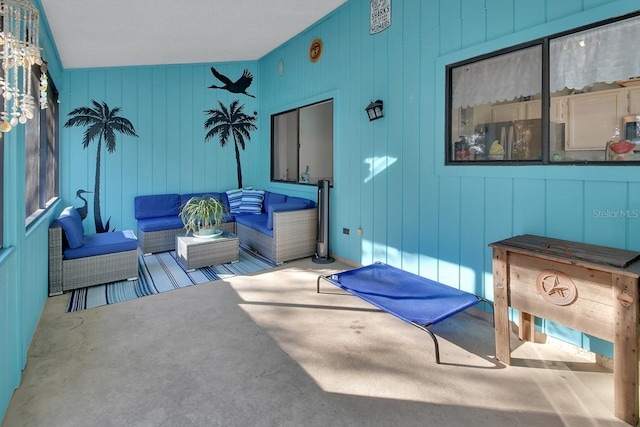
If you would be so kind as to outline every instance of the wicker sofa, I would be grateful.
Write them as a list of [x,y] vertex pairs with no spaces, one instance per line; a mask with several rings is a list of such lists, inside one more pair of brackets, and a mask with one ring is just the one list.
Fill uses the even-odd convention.
[[123,280],[133,280],[138,278],[138,260],[137,240],[135,234],[130,230],[112,232],[89,235],[83,235],[81,219],[73,207],[66,207],[59,218],[53,222],[49,228],[49,295],[56,295],[70,290]]
[[[150,195],[136,196],[134,200],[134,208],[137,224],[138,246],[144,254],[170,251],[175,249],[175,237],[179,234],[185,234],[184,224],[179,216],[180,208],[192,197],[205,195],[219,198],[228,209],[228,201],[225,193],[210,192],[212,193],[176,194]],[[223,227],[226,231],[236,234],[234,215],[225,214],[225,222]]]
[[[317,208],[312,200],[266,191],[245,189],[239,189],[226,192],[199,193],[182,195],[174,194],[137,196],[135,200],[135,214],[138,224],[138,245],[144,254],[174,250],[175,246],[175,236],[185,232],[179,217],[180,206],[193,196],[211,195],[220,199],[228,211],[225,215],[225,230],[238,235],[241,244],[277,263],[313,255],[315,251],[317,235]],[[245,204],[241,203],[244,196]]]

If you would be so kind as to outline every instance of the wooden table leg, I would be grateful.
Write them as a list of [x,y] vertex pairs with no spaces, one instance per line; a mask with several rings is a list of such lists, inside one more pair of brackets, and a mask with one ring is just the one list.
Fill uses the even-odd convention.
[[526,313],[521,311],[519,317],[519,339],[523,341],[528,341],[535,342],[535,316],[531,315],[530,313]]
[[640,318],[639,312],[638,288],[634,278],[613,274],[612,279],[612,286],[614,294],[615,323],[614,332],[614,412],[615,416],[634,426],[638,423],[639,400],[638,379],[639,359],[638,355],[639,345],[638,322]]
[[511,365],[510,346],[509,321],[508,308],[508,273],[507,254],[506,250],[494,248],[493,253],[493,261],[494,299],[495,340],[496,350],[496,358],[507,365]]

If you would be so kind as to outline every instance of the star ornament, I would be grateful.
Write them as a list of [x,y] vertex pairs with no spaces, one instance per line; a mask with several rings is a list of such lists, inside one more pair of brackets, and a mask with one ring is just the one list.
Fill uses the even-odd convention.
[[540,272],[536,280],[536,285],[539,295],[541,295],[544,300],[553,304],[563,306],[572,304],[577,299],[577,289],[571,278],[562,272],[551,270],[546,270],[541,272]]

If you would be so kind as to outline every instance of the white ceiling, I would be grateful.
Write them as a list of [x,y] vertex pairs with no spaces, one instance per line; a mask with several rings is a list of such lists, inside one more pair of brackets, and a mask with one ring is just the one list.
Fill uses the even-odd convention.
[[348,0],[41,0],[49,24],[64,68],[77,68],[169,64],[219,62],[256,60],[315,23]]

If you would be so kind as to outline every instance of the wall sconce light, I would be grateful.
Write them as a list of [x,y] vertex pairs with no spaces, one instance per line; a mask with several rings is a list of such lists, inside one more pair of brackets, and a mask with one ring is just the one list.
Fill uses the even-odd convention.
[[368,115],[369,120],[371,121],[376,120],[383,117],[383,101],[379,100],[375,100],[377,101],[372,101],[365,109]]

